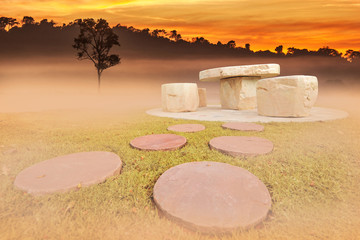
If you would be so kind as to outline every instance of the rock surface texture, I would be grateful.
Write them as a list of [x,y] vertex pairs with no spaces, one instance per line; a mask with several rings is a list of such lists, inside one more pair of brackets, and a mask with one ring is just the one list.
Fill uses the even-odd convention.
[[280,68],[279,64],[259,64],[257,65],[251,65],[233,66],[216,68],[200,71],[199,76],[199,81],[218,81],[225,78],[240,77],[259,77],[263,78],[279,76],[280,72]]
[[161,89],[162,99],[162,107],[163,111],[168,112],[189,112],[196,111],[199,105],[199,97],[198,88],[196,83],[171,83],[169,84],[163,84]]
[[222,153],[235,157],[242,156],[252,156],[270,153],[273,149],[273,143],[268,140],[263,138],[250,136],[251,137],[243,136],[222,136],[220,137],[216,137],[210,140],[209,145],[211,149],[215,149]]
[[235,78],[220,79],[220,96],[221,104],[222,108],[227,109],[232,109],[245,110],[252,109],[256,108],[256,82],[262,78],[259,77],[233,77]]
[[309,115],[311,109],[314,105],[316,101],[318,93],[318,82],[316,77],[312,76],[297,75],[295,76],[288,76],[263,79],[257,82],[256,88],[257,96],[257,110],[259,115],[277,117],[304,117]]
[[206,107],[207,105],[207,101],[206,88],[198,88],[199,98],[199,107]]
[[151,151],[160,151],[175,150],[184,146],[185,145],[187,141],[185,137],[174,134],[151,134],[153,135],[148,135],[135,138],[130,143],[131,146],[140,150]]
[[82,152],[56,157],[36,164],[20,172],[15,179],[14,184],[16,187],[29,193],[35,195],[40,195],[57,192],[64,192],[82,187],[84,187],[103,182],[109,177],[120,173],[122,162],[117,154],[109,152]]
[[185,163],[171,168],[161,175],[154,187],[153,193],[155,204],[166,217],[180,224],[193,230],[208,233],[222,233],[231,231],[239,228],[246,229],[259,223],[265,219],[271,206],[271,197],[265,185],[255,176],[246,170],[242,168],[223,163],[203,161],[205,162],[195,162]]

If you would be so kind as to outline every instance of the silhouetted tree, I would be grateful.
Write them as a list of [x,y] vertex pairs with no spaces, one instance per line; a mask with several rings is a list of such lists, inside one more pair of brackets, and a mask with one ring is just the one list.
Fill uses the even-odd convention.
[[276,47],[275,50],[278,55],[283,55],[283,45],[280,45]]
[[112,54],[111,56],[109,53],[111,48],[115,45],[121,46],[118,41],[118,37],[109,26],[106,20],[102,19],[98,19],[96,22],[91,18],[87,19],[77,19],[76,22],[80,27],[80,33],[78,37],[74,39],[75,44],[73,46],[77,51],[78,59],[81,60],[88,59],[92,61],[94,65],[97,70],[98,80],[98,92],[100,91],[100,87],[101,75],[104,70],[120,63],[119,55]]
[[245,45],[246,50],[250,51],[250,45],[251,44],[247,43]]
[[170,33],[169,38],[174,39],[176,42],[180,40],[181,38],[182,40],[182,38],[181,34],[177,33],[177,31],[176,30],[172,30]]
[[210,44],[210,42],[208,40],[203,37],[194,37],[196,38],[192,38],[192,43],[199,44]]
[[344,56],[349,62],[353,62],[355,60],[360,59],[360,51],[355,51],[350,49],[348,50],[347,50]]
[[8,29],[6,30],[10,30],[10,28],[11,28],[15,25],[19,24],[16,20],[15,18],[1,17],[0,18],[0,31],[5,31],[7,26]]
[[310,53],[308,49],[300,49],[293,47],[289,47],[287,50],[287,54],[285,55],[290,56],[299,56],[310,55]]
[[141,30],[141,32],[146,34],[149,35],[150,33],[149,34],[150,30],[149,28],[144,28],[146,29]]
[[163,29],[156,29],[152,31],[151,35],[154,37],[162,37],[166,35],[166,31]]
[[326,47],[320,48],[318,49],[317,53],[322,56],[324,56],[339,57],[343,54],[341,52],[340,54],[337,50],[329,48],[327,45]]
[[24,16],[22,20],[22,23],[25,24],[35,24],[34,18],[33,18],[30,16]]
[[235,48],[236,46],[236,42],[234,40],[230,40],[226,45],[227,45],[227,47],[231,48]]
[[52,19],[50,22],[46,19],[44,19],[40,21],[40,26],[47,26],[52,27],[56,24],[55,23]]

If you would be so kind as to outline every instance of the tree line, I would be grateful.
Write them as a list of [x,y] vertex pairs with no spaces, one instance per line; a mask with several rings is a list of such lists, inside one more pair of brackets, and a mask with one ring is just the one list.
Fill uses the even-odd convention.
[[[127,27],[119,24],[111,28],[115,31],[129,32],[149,41],[163,40],[163,43],[169,42],[177,47],[197,49],[203,48],[208,51],[212,51],[216,53],[227,53],[231,55],[242,56],[276,57],[317,56],[339,58],[351,62],[360,62],[360,51],[349,49],[343,54],[335,49],[325,46],[317,50],[301,49],[295,47],[291,47],[284,49],[283,45],[277,46],[274,51],[266,50],[252,51],[250,43],[246,43],[244,47],[240,46],[233,40],[223,43],[219,41],[215,44],[211,42],[203,37],[195,37],[191,39],[184,39],[180,33],[175,30],[168,32],[164,29],[158,29],[150,30],[149,28],[141,29],[134,28],[133,26]],[[76,20],[67,24],[63,24],[59,26],[52,20],[44,19],[37,23],[32,16],[24,16],[21,21],[10,17],[0,17],[0,32],[8,32],[19,31],[34,28],[44,28],[61,30],[65,30],[77,27]]]

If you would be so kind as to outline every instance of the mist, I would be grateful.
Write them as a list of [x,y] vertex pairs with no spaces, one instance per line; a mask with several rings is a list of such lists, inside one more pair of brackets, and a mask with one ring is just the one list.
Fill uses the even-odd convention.
[[97,81],[96,70],[90,61],[78,61],[75,56],[59,56],[49,57],[33,56],[35,57],[20,58],[16,57],[0,60],[0,112],[25,112],[64,109],[98,109],[120,111],[136,110],[140,111],[161,106],[161,84],[167,83],[184,82],[197,83],[199,87],[207,88],[208,104],[219,104],[219,82],[200,82],[198,76],[200,70],[216,67],[268,63],[276,63],[280,64],[282,76],[289,75],[312,75],[317,77],[319,81],[319,97],[317,105],[322,106],[345,108],[350,107],[345,101],[355,101],[349,97],[357,98],[359,86],[358,75],[344,63],[340,63],[330,58],[310,57],[280,59],[246,57],[240,58],[213,58],[150,59],[145,58],[141,59],[123,58],[120,64],[104,71],[101,80],[101,93],[97,94]]

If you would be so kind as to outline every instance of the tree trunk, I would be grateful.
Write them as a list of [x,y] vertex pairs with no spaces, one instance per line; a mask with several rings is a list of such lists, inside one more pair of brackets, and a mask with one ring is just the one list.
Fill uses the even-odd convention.
[[97,70],[98,80],[98,94],[100,94],[100,86],[101,78],[101,74],[100,70]]

